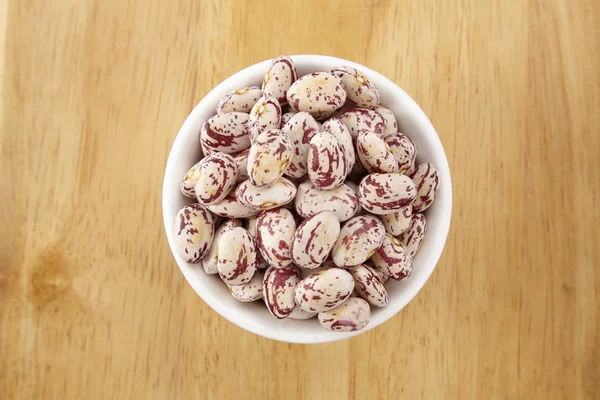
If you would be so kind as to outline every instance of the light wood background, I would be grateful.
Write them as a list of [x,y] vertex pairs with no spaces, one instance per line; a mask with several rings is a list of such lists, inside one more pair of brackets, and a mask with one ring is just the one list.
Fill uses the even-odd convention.
[[[600,234],[600,3],[596,0],[325,1],[237,0],[176,1],[142,0],[11,0],[1,3],[2,81],[0,188],[0,399],[251,399],[595,399],[600,398]],[[163,230],[160,193],[165,162],[176,133],[190,110],[214,85],[245,66],[281,54],[323,53],[366,64],[395,80],[421,105],[436,127],[447,152],[453,176],[455,204],[450,238],[439,264],[427,285],[402,313],[374,331],[341,343],[307,346],[277,343],[246,332],[213,313],[191,289],[173,261]]]

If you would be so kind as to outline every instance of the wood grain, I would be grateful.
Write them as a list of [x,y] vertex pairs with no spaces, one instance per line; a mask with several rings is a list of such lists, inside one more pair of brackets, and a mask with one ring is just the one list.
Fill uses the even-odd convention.
[[[414,1],[266,1],[56,0],[48,4],[32,0],[10,0],[2,5],[2,90],[0,256],[0,399],[184,398],[423,399],[599,399],[600,213],[600,3],[594,0]],[[450,237],[440,263],[427,285],[402,313],[372,332],[338,344],[305,346],[276,343],[241,330],[211,311],[186,283],[171,256],[162,227],[161,182],[167,155],[180,125],[195,104],[217,83],[245,66],[281,54],[322,53],[354,60],[376,69],[400,84],[429,115],[445,146],[453,175],[455,206]]]

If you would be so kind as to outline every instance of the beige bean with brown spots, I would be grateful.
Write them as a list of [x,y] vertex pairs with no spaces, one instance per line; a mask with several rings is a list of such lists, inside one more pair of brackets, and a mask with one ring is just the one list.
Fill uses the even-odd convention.
[[281,108],[278,101],[274,98],[264,94],[253,107],[249,114],[248,125],[249,138],[251,143],[254,143],[256,139],[260,134],[269,129],[279,129],[281,126],[281,117],[282,115]]
[[351,274],[347,271],[340,268],[331,268],[308,276],[300,281],[296,287],[295,292],[295,302],[301,309],[307,312],[321,312],[330,310],[336,307],[346,300],[351,294],[354,289],[355,283]]
[[257,86],[250,87],[245,87],[230,92],[223,97],[219,102],[216,108],[217,114],[220,114],[230,112],[239,112],[248,113],[261,96],[261,88]]
[[353,218],[346,222],[342,228],[338,239],[332,250],[332,259],[337,266],[344,267],[349,267],[358,265],[364,263],[381,245],[385,236],[385,231],[382,223],[376,217],[369,215],[362,215]]
[[332,69],[331,73],[340,78],[345,86],[348,100],[360,107],[373,108],[377,107],[380,101],[380,93],[372,82],[371,83],[364,74],[355,68],[348,66],[341,66]]
[[219,275],[226,284],[233,286],[244,284],[250,281],[257,269],[257,250],[253,239],[243,227],[234,227],[224,232],[219,242],[217,267]]
[[319,267],[328,256],[340,233],[340,223],[336,215],[330,211],[324,211],[308,218],[302,222],[295,232],[291,248],[291,252],[294,263],[300,267],[310,269]]
[[349,297],[344,303],[332,310],[318,313],[318,319],[322,327],[330,331],[347,332],[360,330],[366,327],[370,321],[371,315],[369,304],[364,299],[356,297]]
[[402,234],[399,238],[406,247],[412,258],[416,254],[422,243],[427,229],[427,223],[425,215],[420,213],[418,213],[413,215],[411,222],[408,229]]
[[403,233],[409,227],[412,217],[412,205],[407,205],[409,206],[404,207],[398,211],[388,214],[380,216],[380,218],[385,228],[386,232],[392,235],[397,236]]
[[377,307],[384,307],[388,305],[389,300],[387,291],[379,274],[375,269],[365,264],[361,264],[350,269],[350,272],[354,279],[357,292],[358,292],[359,296],[366,300],[370,304]]
[[189,204],[182,208],[176,215],[173,228],[174,232],[173,239],[174,247],[179,256],[185,261],[189,263],[198,263],[208,252],[212,243],[214,234],[214,222],[210,213],[202,206],[198,204]]
[[293,60],[287,56],[283,55],[274,59],[269,66],[263,80],[262,87],[262,93],[273,97],[278,100],[279,104],[283,105],[287,103],[287,99],[286,95],[291,86],[297,79],[297,72]]
[[268,185],[260,187],[255,186],[248,180],[243,182],[236,188],[235,193],[236,199],[242,204],[250,208],[263,210],[267,210],[283,206],[291,202],[296,195],[297,190],[295,185],[287,179],[283,177]]
[[303,111],[311,113],[317,119],[322,119],[328,117],[338,109],[342,107],[346,100],[346,91],[341,79],[329,73],[323,72],[316,72],[304,76],[298,79],[290,88],[287,93],[287,98],[288,102],[293,109],[298,112]]
[[368,131],[362,130],[356,139],[356,151],[361,162],[369,173],[394,173],[398,171],[398,163],[392,151],[382,138],[378,134]]
[[241,285],[233,286],[226,284],[230,292],[235,299],[241,302],[252,302],[263,298],[263,286],[264,272],[260,271],[257,271],[249,282]]
[[269,129],[260,134],[256,139],[250,150],[248,157],[247,166],[248,178],[253,185],[259,187],[271,184],[282,176],[287,170],[291,161],[293,148],[291,139],[285,133],[278,129]]
[[208,153],[223,152],[223,153],[234,154],[250,147],[250,139],[248,127],[249,115],[246,113],[232,112],[215,115],[207,120],[202,126],[201,131],[200,138],[204,154],[208,156]]
[[199,174],[194,189],[197,201],[201,204],[206,206],[215,204],[224,199],[235,186],[237,179],[238,168],[232,156],[224,153],[216,153],[204,159],[200,166]]
[[281,208],[265,211],[258,216],[257,223],[256,237],[258,246],[261,254],[266,261],[272,266],[279,268],[284,267],[292,263],[291,248],[296,228],[296,224],[293,214],[287,209]]
[[374,266],[376,268],[392,279],[397,281],[401,281],[409,277],[412,271],[412,258],[408,250],[400,240],[389,234],[387,234],[382,245],[378,250],[370,259]]
[[204,271],[208,274],[217,274],[218,272],[217,264],[218,260],[218,253],[219,243],[224,233],[229,230],[233,228],[242,226],[241,220],[237,219],[229,219],[225,221],[216,229],[212,243],[212,244],[207,254],[203,257],[202,262],[203,267]]
[[297,195],[295,201],[295,208],[297,213],[303,218],[307,218],[323,211],[331,211],[336,215],[340,222],[346,221],[355,215],[358,205],[358,197],[355,191],[345,184],[343,184],[336,188],[331,190],[320,190],[309,181],[306,181],[298,186]]

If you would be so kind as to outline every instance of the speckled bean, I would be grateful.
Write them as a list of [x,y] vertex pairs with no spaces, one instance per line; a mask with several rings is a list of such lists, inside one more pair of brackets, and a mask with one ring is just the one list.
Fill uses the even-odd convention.
[[340,66],[331,70],[331,73],[340,78],[345,86],[348,100],[360,107],[373,108],[377,107],[380,101],[380,95],[375,85],[370,82],[367,77],[355,68],[348,66]]
[[364,263],[381,245],[385,236],[385,231],[382,223],[376,217],[369,215],[362,215],[353,218],[346,222],[342,228],[338,239],[332,250],[332,257],[335,264],[341,267],[349,267],[358,265]]
[[289,314],[288,318],[298,320],[306,320],[314,317],[319,313],[315,312],[307,312],[303,310],[302,310],[297,304],[291,314]]
[[191,166],[193,167],[188,171],[180,185],[180,188],[183,195],[190,198],[195,198],[195,192],[194,188],[196,183],[198,179],[201,175],[200,170],[200,166],[204,159]]
[[343,106],[346,100],[346,91],[341,79],[329,73],[323,72],[316,72],[304,76],[298,79],[290,88],[287,93],[287,99],[289,103],[295,111],[303,111],[311,113],[317,119],[322,119],[329,116],[338,109]]
[[336,137],[343,148],[347,174],[351,172],[355,164],[356,160],[352,137],[346,125],[340,120],[336,118],[331,118],[323,123],[322,130],[330,133]]
[[411,222],[408,228],[399,238],[406,247],[412,258],[415,255],[423,241],[427,228],[427,223],[425,215],[420,213],[418,213],[413,215]]
[[383,133],[386,127],[386,121],[380,114],[373,110],[362,108],[355,108],[340,115],[339,118],[347,127],[351,135],[354,139],[357,137],[361,130],[368,130],[380,135]]
[[363,179],[359,185],[358,190],[358,195],[359,201],[362,207],[373,214],[382,215],[389,214],[399,210],[410,204],[415,200],[417,192],[414,183],[406,176],[398,174],[370,174]]
[[368,172],[373,173],[394,173],[398,171],[398,163],[392,151],[382,138],[373,132],[362,130],[356,139],[356,151],[361,162]]
[[365,264],[361,264],[350,269],[350,272],[354,279],[357,292],[358,292],[359,296],[366,300],[370,304],[377,307],[383,307],[387,306],[389,301],[388,294],[383,282],[380,277],[379,273],[372,267]]
[[222,200],[215,204],[207,206],[208,210],[215,214],[225,218],[249,218],[258,215],[262,210],[248,207],[237,200],[234,189]]
[[[256,237],[258,217],[253,217],[248,219],[245,222],[245,227],[251,236],[254,238],[254,239],[256,243]],[[261,254],[259,249],[258,254],[258,269],[265,269],[270,266],[269,265],[264,259]]]
[[233,286],[226,284],[230,292],[235,299],[242,302],[252,302],[263,298],[263,286],[264,272],[260,271],[257,271],[249,282],[241,285]]
[[309,312],[321,312],[330,310],[338,306],[348,298],[354,289],[355,284],[352,275],[346,270],[339,268],[331,268],[308,276],[300,281],[296,287],[295,292],[295,303],[303,310]]
[[[348,179],[345,181],[345,185],[346,185],[352,189],[356,195],[357,200],[358,198],[358,185],[352,181]],[[356,211],[355,212],[353,216],[356,216],[361,214],[362,212],[362,208],[360,205],[360,203],[357,203]]]
[[270,313],[277,318],[281,319],[290,315],[296,306],[294,298],[295,293],[295,289],[300,279],[300,273],[297,267],[291,265],[281,268],[270,267],[266,270],[263,281],[263,299]]
[[284,174],[294,178],[302,178],[307,172],[307,160],[310,142],[314,135],[319,132],[319,124],[308,112],[300,112],[293,115],[291,119],[283,126],[282,131],[288,135],[292,142],[293,148],[291,160],[288,168]]
[[264,96],[264,94],[253,107],[249,115],[248,125],[249,137],[252,144],[260,134],[267,130],[273,128],[278,130],[281,126],[281,117],[282,115],[281,108],[278,101],[274,98],[270,96]]
[[295,66],[291,58],[287,56],[283,55],[274,59],[269,66],[263,80],[262,89],[262,93],[274,97],[282,105],[287,103],[286,95],[291,86],[297,79],[297,74]]
[[401,133],[395,132],[383,136],[383,139],[394,155],[398,163],[398,173],[405,173],[414,164],[417,152],[413,141],[407,136]]
[[235,112],[214,115],[203,124],[200,137],[203,147],[211,152],[222,152],[232,154],[242,151],[250,147],[250,140],[248,127],[249,115],[245,113]]
[[179,256],[185,261],[189,263],[198,263],[208,252],[213,240],[214,232],[214,221],[209,211],[199,204],[189,204],[184,207],[177,213],[174,223],[174,234],[173,238],[174,246]]
[[422,212],[426,210],[433,203],[439,187],[439,177],[437,169],[431,163],[423,163],[418,166],[409,176],[416,186],[417,192],[417,196],[413,204],[413,209],[415,213]]
[[393,213],[380,216],[380,218],[385,228],[386,232],[392,235],[397,236],[403,233],[407,229],[410,224],[412,217],[412,205],[408,205]]
[[321,265],[323,261],[327,258],[340,233],[340,224],[336,215],[332,212],[328,211],[324,211],[309,218],[302,222],[295,232],[291,248],[292,259],[297,266],[304,268],[312,269]]
[[202,259],[202,263],[204,271],[208,274],[217,274],[218,272],[217,264],[218,260],[218,253],[219,243],[224,233],[229,230],[233,228],[242,226],[241,220],[237,219],[229,219],[225,221],[216,229],[212,243],[208,252]]
[[257,250],[253,239],[243,227],[235,227],[227,230],[223,233],[219,242],[217,268],[221,279],[227,284],[234,286],[240,285],[249,282],[257,270]]
[[329,311],[318,313],[318,319],[321,325],[326,329],[330,331],[348,332],[361,330],[368,325],[371,315],[369,304],[364,299],[356,297],[349,297],[346,301],[336,308]]
[[261,88],[257,86],[250,87],[246,87],[232,91],[225,95],[219,102],[216,109],[217,113],[219,114],[231,112],[239,112],[248,113],[261,96]]
[[374,266],[392,279],[397,281],[401,281],[409,277],[412,271],[412,258],[408,250],[400,240],[389,234],[387,234],[382,245],[378,250],[370,259]]
[[316,187],[322,190],[330,190],[340,186],[343,182],[346,176],[346,165],[344,151],[341,145],[334,135],[328,132],[322,132],[315,135],[311,140],[307,159],[308,175],[310,179]]
[[205,158],[200,166],[200,175],[197,180],[194,189],[198,203],[206,206],[218,203],[226,197],[236,184],[238,170],[235,161],[232,156],[224,153],[216,153],[206,158]]
[[284,127],[294,115],[298,114],[297,113],[293,111],[289,112],[285,112],[282,116],[281,121],[281,126]]
[[284,208],[278,208],[269,211],[265,211],[259,215],[257,222],[256,238],[260,252],[265,260],[272,266],[279,268],[284,267],[292,263],[291,252],[291,247],[296,229],[296,222],[291,212]]
[[391,110],[387,108],[382,106],[375,107],[375,111],[381,115],[385,121],[386,125],[382,135],[392,134],[398,131],[398,125],[395,116]]
[[355,191],[345,184],[342,185],[332,190],[321,190],[316,187],[309,180],[299,185],[297,195],[295,201],[295,206],[296,212],[305,219],[323,211],[331,211],[336,215],[340,222],[346,221],[355,215],[358,205],[358,197]]
[[251,184],[249,180],[242,182],[235,191],[236,198],[239,202],[247,207],[262,210],[267,210],[282,206],[291,202],[296,195],[297,190],[295,185],[287,179],[282,177],[270,184],[262,187],[257,187]]
[[236,163],[238,169],[237,182],[241,182],[247,180],[248,178],[247,166],[248,162],[248,156],[250,149],[247,149],[237,154],[233,157]]
[[248,156],[247,169],[250,182],[255,186],[261,187],[272,183],[281,177],[290,164],[293,148],[291,139],[285,133],[278,129],[268,129],[259,135],[252,146]]

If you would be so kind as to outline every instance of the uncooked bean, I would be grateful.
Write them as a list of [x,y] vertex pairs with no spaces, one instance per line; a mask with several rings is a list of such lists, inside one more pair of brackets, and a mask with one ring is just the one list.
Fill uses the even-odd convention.
[[284,267],[292,263],[291,250],[292,243],[296,229],[295,219],[290,211],[284,208],[279,208],[263,212],[258,216],[257,223],[256,237],[260,252],[269,265],[279,268]]
[[[221,152],[231,154],[237,153],[250,147],[250,139],[248,127],[249,115],[245,113],[235,112],[231,112],[216,115],[208,119],[202,126],[200,138],[203,148],[211,152]],[[205,150],[204,154],[209,155]]]
[[213,240],[214,232],[214,221],[209,211],[199,204],[189,204],[184,207],[177,213],[174,223],[174,246],[179,256],[185,261],[189,263],[198,263],[208,252]]
[[364,299],[356,297],[349,297],[344,303],[332,310],[318,313],[318,319],[322,327],[330,331],[348,332],[361,330],[368,325],[371,315],[369,304]]
[[417,192],[414,183],[406,176],[398,174],[370,174],[363,179],[359,185],[358,190],[358,195],[359,201],[362,207],[373,214],[382,215],[389,214],[399,210],[410,204],[415,200]]
[[220,240],[217,255],[218,253],[217,267],[219,275],[224,282],[232,286],[240,285],[249,282],[254,275],[257,269],[257,250],[253,239],[243,227],[234,227],[224,232]]
[[291,162],[293,148],[291,139],[285,133],[278,129],[268,129],[259,135],[256,139],[251,148],[248,156],[247,169],[250,182],[255,186],[264,186],[272,183],[281,177],[287,169]]
[[342,66],[331,69],[331,73],[340,78],[345,86],[348,100],[360,107],[373,108],[377,107],[380,100],[380,96],[379,92],[373,83],[371,83],[365,75],[353,67],[347,66]]
[[253,107],[249,114],[248,125],[249,138],[251,143],[254,143],[258,136],[265,131],[272,128],[277,129],[281,128],[281,117],[282,115],[281,108],[278,101],[272,97],[263,95]]
[[297,213],[304,218],[308,218],[322,211],[331,211],[336,215],[340,222],[346,221],[355,215],[358,205],[358,197],[355,191],[345,184],[343,184],[332,190],[321,190],[314,186],[309,180],[299,185],[295,202],[295,208]]
[[345,112],[338,117],[347,127],[352,137],[355,139],[362,130],[368,130],[380,135],[382,135],[386,127],[386,121],[380,114],[373,110],[362,108],[356,108]]
[[411,222],[408,228],[399,238],[406,247],[412,258],[415,255],[422,243],[427,229],[427,223],[425,215],[420,213],[418,213],[413,215]]
[[267,210],[283,206],[291,202],[296,195],[297,190],[295,185],[287,179],[282,177],[276,181],[266,186],[259,187],[253,186],[249,180],[243,182],[236,188],[235,192],[236,198],[239,202],[247,207],[262,210]]
[[356,139],[356,151],[361,162],[368,172],[373,173],[394,173],[398,171],[398,163],[392,151],[382,138],[373,132],[362,130]]
[[344,151],[341,145],[334,135],[328,132],[322,132],[314,135],[310,142],[310,148],[308,152],[307,164],[308,168],[308,175],[310,179],[316,187],[322,190],[331,190],[342,185],[346,175],[346,163],[344,157]]
[[295,66],[291,58],[287,56],[283,55],[274,59],[269,66],[263,80],[262,89],[262,93],[274,97],[282,105],[287,103],[286,95],[291,86],[297,79],[297,74]]
[[332,257],[335,264],[341,267],[349,267],[358,265],[364,263],[381,245],[385,236],[385,231],[382,223],[376,217],[369,215],[362,215],[353,218],[346,222],[342,228],[338,239],[332,250]]
[[412,205],[408,205],[393,213],[380,216],[380,218],[385,228],[386,232],[392,235],[397,236],[403,233],[409,227],[412,217]]
[[202,263],[204,271],[208,274],[217,274],[218,272],[217,264],[218,260],[218,253],[219,243],[224,233],[229,230],[233,228],[242,226],[241,220],[237,219],[229,219],[224,222],[216,229],[212,243],[208,252],[202,259]]
[[308,218],[298,226],[294,236],[291,248],[292,258],[295,264],[303,268],[313,269],[321,265],[328,256],[340,233],[340,224],[336,215],[333,212],[325,211]]
[[416,186],[417,190],[417,196],[413,204],[413,209],[415,213],[423,212],[433,203],[439,187],[439,177],[437,169],[431,163],[423,163],[418,166],[409,176]]
[[366,300],[370,304],[377,307],[383,307],[387,306],[389,301],[388,294],[383,282],[380,277],[379,273],[373,268],[365,264],[361,264],[351,268],[350,272],[354,279],[357,292],[358,292],[359,296]]
[[284,174],[294,178],[302,178],[307,172],[307,160],[310,142],[314,135],[319,132],[319,124],[308,112],[300,112],[293,115],[283,127],[282,130],[291,140],[293,148],[292,155],[288,168]]
[[300,273],[297,267],[291,265],[281,268],[270,267],[266,270],[263,281],[263,299],[270,313],[277,318],[281,319],[290,315],[296,306],[294,297],[295,293],[295,289],[299,281]]
[[307,312],[321,312],[330,310],[338,306],[348,298],[354,289],[355,283],[351,274],[346,270],[339,268],[333,268],[313,274],[312,274],[300,281],[295,289],[295,302],[301,309]]
[[412,271],[412,258],[408,250],[400,240],[389,234],[387,234],[381,247],[373,255],[370,260],[376,268],[394,280],[399,281],[403,280],[409,277]]
[[216,153],[204,159],[200,166],[200,172],[195,185],[194,189],[197,201],[201,204],[206,206],[218,203],[225,198],[234,187],[236,183],[238,170],[234,159],[230,155],[223,153]]
[[303,111],[311,113],[316,119],[320,119],[328,117],[345,103],[346,97],[346,91],[341,79],[329,73],[323,72],[317,72],[303,76],[296,81],[287,92],[287,99],[289,103],[295,111]]
[[225,95],[219,102],[216,109],[218,114],[230,112],[239,112],[248,113],[261,96],[261,88],[257,86],[253,86],[251,87],[246,87],[232,91]]

